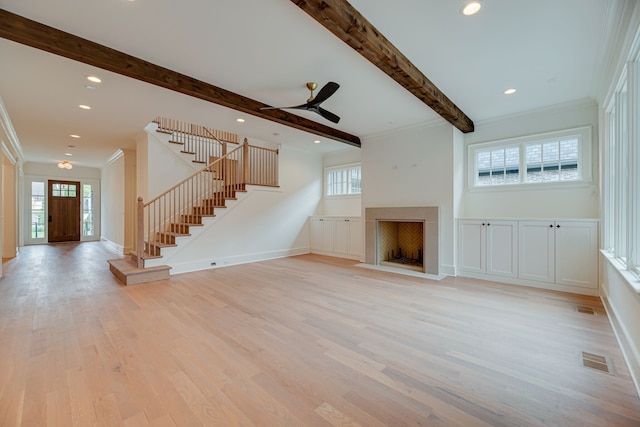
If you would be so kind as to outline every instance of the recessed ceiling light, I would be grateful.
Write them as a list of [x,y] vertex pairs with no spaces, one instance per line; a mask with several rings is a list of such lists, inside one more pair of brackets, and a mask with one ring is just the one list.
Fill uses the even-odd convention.
[[319,140],[314,140],[314,143],[317,144],[318,144],[322,142]]
[[96,88],[95,86],[89,85],[85,85],[85,88],[89,90],[95,90]]
[[99,77],[91,75],[92,76],[87,76],[86,79],[94,83],[101,83],[101,79]]
[[480,11],[482,7],[482,3],[480,1],[474,0],[475,1],[470,1],[464,4],[460,11],[463,15],[468,16],[473,15]]
[[517,90],[514,88],[509,88],[504,91],[504,94],[508,95],[516,93]]
[[64,153],[66,157],[67,156],[71,156],[74,154],[70,153]]
[[70,134],[72,135],[68,135],[72,138],[78,139],[81,138],[80,136],[75,134]]
[[68,145],[69,150],[70,149],[73,149],[77,146],[73,145]]
[[245,121],[245,119],[241,118],[237,118],[236,121],[240,123],[244,123]]
[[81,104],[80,106],[79,104],[79,108],[87,110],[90,110],[91,108],[90,106]]

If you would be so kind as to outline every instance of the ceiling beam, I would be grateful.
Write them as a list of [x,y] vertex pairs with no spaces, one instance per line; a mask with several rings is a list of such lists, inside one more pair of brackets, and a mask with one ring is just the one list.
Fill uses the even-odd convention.
[[300,130],[358,147],[362,146],[358,137],[282,110],[259,110],[268,105],[240,95],[127,54],[31,20],[0,8],[0,37],[119,74],[181,93]]
[[335,35],[346,43],[432,109],[450,123],[464,133],[472,132],[475,128],[472,120],[468,117],[415,66],[383,35],[363,16],[345,0],[290,0]]

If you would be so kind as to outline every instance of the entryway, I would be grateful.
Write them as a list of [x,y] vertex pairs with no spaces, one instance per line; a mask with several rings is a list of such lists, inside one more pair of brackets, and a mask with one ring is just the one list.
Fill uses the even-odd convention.
[[80,182],[68,181],[62,181],[48,180],[48,243],[57,242],[80,241]]

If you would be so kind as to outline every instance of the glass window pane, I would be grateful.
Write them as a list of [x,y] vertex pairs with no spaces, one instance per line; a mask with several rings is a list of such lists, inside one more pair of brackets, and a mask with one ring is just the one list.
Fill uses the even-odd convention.
[[542,152],[543,156],[543,162],[553,161],[555,160],[559,160],[559,144],[558,140],[553,142],[547,142],[543,144]]
[[44,238],[44,232],[45,224],[44,220],[45,208],[44,200],[45,190],[45,182],[32,182],[31,189],[31,239],[37,239]]
[[93,185],[83,184],[82,205],[82,228],[83,236],[94,236],[94,223],[93,219],[94,215],[93,208]]

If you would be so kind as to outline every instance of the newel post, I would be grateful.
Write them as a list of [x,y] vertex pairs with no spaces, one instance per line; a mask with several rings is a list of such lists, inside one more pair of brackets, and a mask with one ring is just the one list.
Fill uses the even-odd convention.
[[247,138],[245,138],[243,144],[243,183],[246,184],[248,183],[249,173],[249,146]]
[[142,197],[138,197],[137,202],[137,216],[136,239],[136,246],[137,260],[138,268],[144,268],[144,205]]

